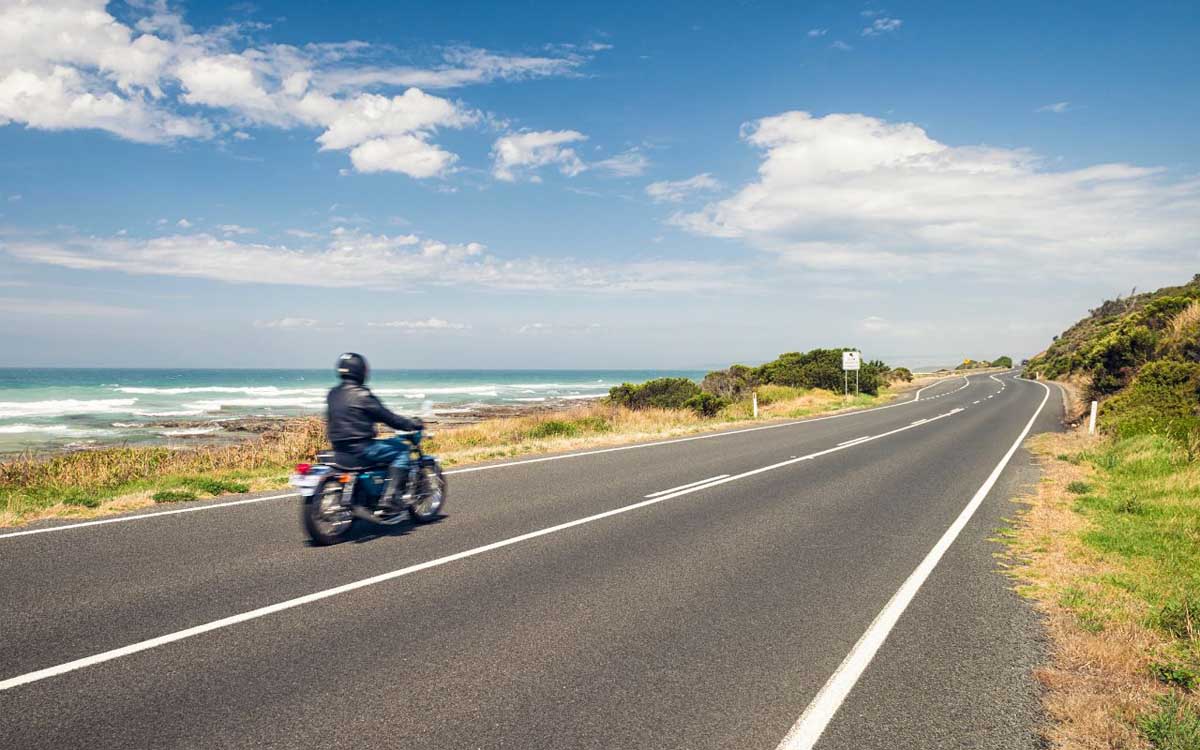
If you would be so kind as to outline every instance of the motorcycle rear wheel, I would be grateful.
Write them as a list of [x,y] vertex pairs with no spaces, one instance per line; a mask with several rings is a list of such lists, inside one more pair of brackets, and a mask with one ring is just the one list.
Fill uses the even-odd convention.
[[302,508],[302,524],[313,545],[326,546],[341,542],[350,532],[354,522],[354,517],[350,508],[342,505],[342,485],[328,477],[318,485],[314,493],[305,499]]

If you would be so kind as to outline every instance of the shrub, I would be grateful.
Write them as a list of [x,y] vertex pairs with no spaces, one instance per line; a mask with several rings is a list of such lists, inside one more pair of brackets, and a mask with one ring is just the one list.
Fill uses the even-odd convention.
[[[805,353],[791,352],[780,355],[777,359],[757,368],[756,373],[762,383],[804,388],[820,388],[836,392],[843,391],[846,378],[842,369],[842,353],[850,349],[814,349]],[[875,363],[865,362],[858,373],[859,388],[862,393],[876,395],[881,384],[881,375]]]
[[701,384],[701,388],[704,392],[729,399],[736,400],[745,396],[759,384],[755,369],[743,365],[735,364],[724,370],[713,371],[707,374]]
[[183,487],[215,496],[228,493],[237,494],[249,492],[249,485],[236,481],[210,478],[205,477],[187,478],[180,483]]
[[570,437],[576,435],[578,431],[577,426],[568,421],[551,419],[540,422],[531,427],[526,433],[526,436],[531,439],[538,439],[556,437]]
[[61,497],[61,502],[66,505],[79,507],[96,508],[101,504],[99,499],[90,493],[75,491],[70,491]]
[[1104,402],[1100,411],[1104,429],[1124,437],[1150,433],[1162,434],[1184,443],[1196,432],[1200,430],[1200,363],[1183,362],[1171,360],[1160,360],[1146,364],[1126,390]]
[[612,404],[632,409],[653,408],[682,408],[689,399],[702,393],[700,387],[692,380],[685,378],[659,378],[640,384],[625,383],[610,389],[609,400]]
[[1004,355],[991,361],[991,367],[1010,368],[1013,366],[1013,361],[1011,357],[1006,355]]
[[719,411],[730,403],[730,400],[710,393],[700,393],[686,400],[684,406],[701,416],[708,417],[716,416]]
[[894,382],[902,381],[905,382],[912,382],[914,376],[909,368],[903,367],[899,367],[892,369],[889,373],[889,378]]
[[187,490],[162,490],[153,494],[152,499],[157,503],[164,503],[196,500],[197,496],[194,492]]

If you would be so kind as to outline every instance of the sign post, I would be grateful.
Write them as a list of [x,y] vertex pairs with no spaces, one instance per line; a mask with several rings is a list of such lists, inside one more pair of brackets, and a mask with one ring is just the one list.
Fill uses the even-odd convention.
[[842,364],[844,372],[844,381],[845,395],[848,399],[848,375],[851,370],[855,371],[856,381],[856,396],[859,392],[859,376],[858,372],[861,365],[861,353],[857,351],[844,351],[842,354]]

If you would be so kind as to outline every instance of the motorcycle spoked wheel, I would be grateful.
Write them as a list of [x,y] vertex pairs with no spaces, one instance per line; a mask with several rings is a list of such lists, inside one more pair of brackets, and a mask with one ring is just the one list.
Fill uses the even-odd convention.
[[436,464],[428,464],[420,467],[417,474],[417,491],[409,508],[412,520],[417,523],[429,523],[436,520],[442,515],[447,491],[447,483],[440,466]]
[[310,539],[315,545],[322,546],[332,545],[343,540],[350,532],[354,522],[354,517],[350,508],[342,505],[341,500],[343,486],[331,477],[322,481],[313,494],[305,499],[302,508],[302,520],[303,526]]

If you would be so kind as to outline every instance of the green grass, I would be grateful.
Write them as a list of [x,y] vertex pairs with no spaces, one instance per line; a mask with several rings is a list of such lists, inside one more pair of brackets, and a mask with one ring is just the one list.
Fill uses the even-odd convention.
[[186,501],[196,500],[197,496],[194,492],[186,490],[161,490],[151,495],[155,503],[164,503]]
[[[1132,593],[1141,603],[1142,623],[1168,642],[1167,655],[1152,660],[1149,669],[1158,682],[1184,692],[1197,689],[1200,678],[1200,464],[1176,441],[1164,435],[1143,435],[1108,441],[1083,457],[1095,467],[1094,483],[1073,489],[1079,495],[1074,508],[1092,522],[1081,541],[1122,572],[1096,578],[1102,590]],[[1139,728],[1155,748],[1200,750],[1200,718],[1189,705],[1171,699],[1139,719]],[[1081,626],[1093,633],[1123,616],[1120,610],[1106,610],[1103,605],[1078,589],[1068,589],[1063,602],[1079,619]]]
[[1139,718],[1138,727],[1145,738],[1155,750],[1200,750],[1200,714],[1185,704],[1174,694],[1165,696],[1159,700],[1157,709]]

